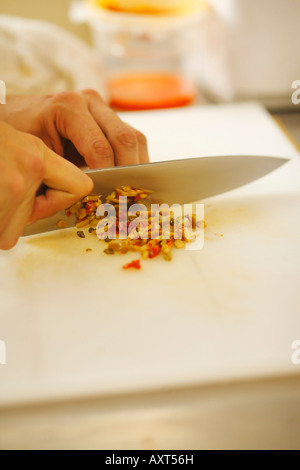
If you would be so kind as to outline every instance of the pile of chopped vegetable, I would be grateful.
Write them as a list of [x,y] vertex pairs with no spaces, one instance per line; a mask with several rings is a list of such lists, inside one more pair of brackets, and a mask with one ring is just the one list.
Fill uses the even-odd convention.
[[[166,261],[171,261],[173,246],[177,249],[185,248],[186,244],[191,241],[191,234],[195,233],[195,229],[199,228],[203,221],[197,221],[195,215],[190,216],[180,217],[180,223],[169,213],[163,213],[153,214],[152,210],[147,208],[147,222],[140,223],[136,229],[134,234],[130,233],[131,223],[138,217],[139,211],[135,216],[131,216],[130,209],[134,204],[142,204],[153,192],[148,190],[133,188],[129,186],[125,186],[116,189],[113,193],[106,197],[106,204],[112,205],[116,212],[116,218],[111,222],[107,216],[107,223],[101,234],[97,228],[99,224],[106,216],[97,216],[97,210],[102,204],[101,196],[93,195],[89,195],[74,205],[66,211],[67,216],[75,215],[77,220],[76,225],[78,230],[77,235],[81,238],[85,238],[85,233],[81,229],[89,227],[89,233],[97,236],[108,244],[104,251],[108,255],[114,255],[115,253],[126,254],[129,252],[139,252],[143,260],[152,259],[162,254]],[[127,197],[127,208],[126,206],[127,220],[121,221],[119,217],[121,196]],[[123,269],[141,269],[140,259],[124,266]],[[164,229],[164,225],[166,218],[169,225],[168,238],[163,238]],[[112,224],[115,223],[115,237],[110,237]],[[125,229],[127,239],[120,239],[120,232]],[[180,239],[176,230],[180,229]],[[153,226],[155,229],[155,236],[153,236]]]

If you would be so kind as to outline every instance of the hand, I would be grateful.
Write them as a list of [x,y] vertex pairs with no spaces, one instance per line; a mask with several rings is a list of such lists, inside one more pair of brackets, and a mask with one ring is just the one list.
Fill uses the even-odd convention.
[[[7,124],[0,122],[0,249],[6,250],[12,248],[17,242],[27,224],[41,218],[50,216],[68,207],[92,191],[93,185],[91,179],[74,165],[57,155],[51,150],[37,137],[17,131]],[[42,182],[49,188],[44,195],[35,196]]]
[[79,166],[84,164],[84,159],[89,168],[98,168],[146,163],[149,161],[146,139],[144,135],[123,122],[105,103],[99,94],[91,89],[81,92],[66,92],[55,95],[41,96],[30,96],[8,97],[6,105],[0,106],[0,118],[20,131],[32,134],[38,137],[51,149],[61,156],[65,157]]

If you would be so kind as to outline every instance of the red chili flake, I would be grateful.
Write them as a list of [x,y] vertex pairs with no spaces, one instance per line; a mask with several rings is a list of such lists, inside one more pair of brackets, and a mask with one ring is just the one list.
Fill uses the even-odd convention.
[[67,210],[66,213],[66,214],[69,218],[72,214],[70,210]]
[[140,260],[136,260],[124,266],[123,267],[124,270],[131,269],[131,268],[139,270],[141,269],[141,265]]
[[95,203],[91,201],[89,201],[86,204],[85,208],[88,215],[89,214],[90,214],[95,211],[96,207]]
[[158,245],[155,246],[151,248],[150,247],[149,253],[149,257],[150,259],[154,258],[160,254],[161,250],[160,246]]
[[134,202],[138,202],[140,199],[140,195],[138,195],[134,198]]

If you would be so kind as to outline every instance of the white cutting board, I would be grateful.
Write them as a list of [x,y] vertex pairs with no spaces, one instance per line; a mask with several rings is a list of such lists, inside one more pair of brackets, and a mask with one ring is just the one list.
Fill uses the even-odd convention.
[[[200,252],[176,251],[172,263],[157,259],[143,263],[142,272],[122,271],[121,266],[136,255],[108,257],[102,253],[103,245],[95,238],[78,239],[73,229],[24,240],[11,252],[0,254],[1,279],[0,284],[0,339],[6,343],[7,365],[0,365],[0,405],[69,397],[107,394],[287,373],[300,371],[291,361],[292,342],[300,338],[300,159],[296,151],[269,116],[258,106],[254,104],[123,115],[127,121],[147,132],[153,160],[206,155],[241,153],[271,154],[290,157],[292,162],[260,181],[207,202],[205,246]],[[88,254],[85,248],[93,248]]]

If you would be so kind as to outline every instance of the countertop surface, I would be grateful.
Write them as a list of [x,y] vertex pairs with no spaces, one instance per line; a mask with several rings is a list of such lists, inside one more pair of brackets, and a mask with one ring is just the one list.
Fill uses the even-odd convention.
[[[4,407],[0,412],[0,449],[98,449],[113,450],[150,449],[154,450],[179,449],[300,449],[300,370],[295,365],[294,374],[242,381],[236,381],[181,387],[163,388],[156,391],[114,394],[86,399],[58,400],[34,406]],[[298,139],[298,114],[279,116],[286,128],[293,136],[294,141]]]
[[297,148],[300,150],[300,105],[298,105],[298,107],[299,111],[297,113],[296,107],[295,105],[295,110],[292,112],[287,112],[275,113],[274,116],[278,121],[278,122],[282,124]]
[[147,450],[248,449],[300,449],[300,373],[297,377],[276,378],[267,380],[163,391],[149,394],[136,394],[73,402],[60,403],[34,407],[5,410],[0,413],[0,449],[54,449]]

